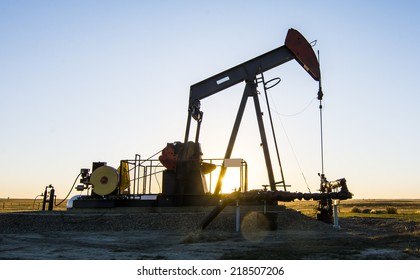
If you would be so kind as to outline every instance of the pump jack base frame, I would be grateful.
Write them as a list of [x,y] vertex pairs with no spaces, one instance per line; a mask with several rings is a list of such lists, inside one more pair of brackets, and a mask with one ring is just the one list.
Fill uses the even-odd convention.
[[152,208],[167,207],[185,207],[191,206],[195,207],[202,206],[216,206],[220,199],[220,196],[208,195],[166,195],[156,194],[154,195],[145,195],[105,197],[94,198],[90,196],[81,196],[73,201],[73,204],[71,210],[78,209],[94,209],[115,208],[115,210],[123,208],[127,208],[148,207]]

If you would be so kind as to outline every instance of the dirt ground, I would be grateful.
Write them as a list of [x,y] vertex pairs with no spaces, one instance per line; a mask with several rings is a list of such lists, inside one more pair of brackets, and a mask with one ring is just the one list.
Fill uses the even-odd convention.
[[420,226],[418,222],[403,221],[395,219],[352,217],[340,219],[340,229],[334,229],[332,225],[316,221],[288,208],[277,215],[277,230],[266,230],[261,224],[261,216],[253,212],[243,216],[241,232],[236,232],[234,215],[227,213],[223,214],[205,231],[196,230],[196,226],[204,215],[195,213],[109,214],[85,214],[58,212],[0,213],[0,259],[53,260],[81,260],[85,259],[108,260],[116,259],[121,260],[158,259],[180,260],[195,259],[203,260],[216,259],[280,259],[297,260],[301,259],[318,260],[339,259],[343,260],[368,259],[420,259]]

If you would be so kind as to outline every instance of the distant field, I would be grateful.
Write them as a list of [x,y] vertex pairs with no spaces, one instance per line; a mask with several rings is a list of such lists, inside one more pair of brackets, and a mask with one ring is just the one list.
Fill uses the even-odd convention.
[[[365,200],[356,199],[352,200],[340,201],[339,208],[340,217],[356,217],[389,218],[394,218],[413,221],[420,222],[420,199],[416,200],[379,200],[371,199]],[[0,212],[16,212],[41,211],[43,202],[42,199],[0,199]],[[293,201],[295,202],[279,203],[293,209],[297,210],[306,215],[312,217],[316,217],[316,201]],[[66,201],[58,206],[54,206],[54,211],[66,211]],[[387,213],[387,209],[391,207],[395,208],[397,214],[391,214]],[[358,208],[362,213],[353,213],[354,208]],[[56,203],[62,202],[60,198]],[[48,209],[48,203],[45,208]]]
[[[43,201],[42,199],[35,199],[37,200],[31,199],[0,199],[0,212],[17,212],[38,211],[42,211]],[[58,206],[53,206],[53,210],[61,211],[65,211],[66,209],[66,201],[64,202]],[[46,205],[46,209],[48,209],[48,202]],[[61,202],[61,200],[59,200],[55,203],[57,203]]]
[[[339,216],[343,218],[348,217],[356,217],[389,218],[394,218],[413,221],[420,222],[420,199],[408,200],[396,200],[374,199],[353,199],[349,200],[341,201],[339,205]],[[303,214],[312,217],[316,217],[316,211],[317,201],[293,201],[295,202],[281,203],[281,204],[299,211]],[[395,210],[396,214],[390,214],[391,210]],[[358,209],[361,213],[352,212]]]

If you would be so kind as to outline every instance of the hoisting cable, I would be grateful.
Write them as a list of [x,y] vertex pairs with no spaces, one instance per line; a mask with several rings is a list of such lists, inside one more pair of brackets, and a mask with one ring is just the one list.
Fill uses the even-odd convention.
[[274,108],[285,135],[297,165],[300,171],[309,193],[311,193],[311,191],[305,175],[303,171],[292,144],[290,139],[286,131],[286,129],[280,117],[284,115],[280,113],[278,109],[275,101],[270,94],[271,100],[272,100],[274,104]]
[[[319,101],[320,119],[320,131],[321,151],[321,178],[323,178],[325,173],[324,172],[324,156],[323,137],[323,113],[322,111],[323,107],[322,103],[323,95],[321,80],[321,75],[320,73],[319,80],[319,86],[318,97],[317,97]],[[320,64],[320,54],[318,50],[318,61]]]
[[[270,80],[266,82],[265,81],[263,73],[261,73],[261,80],[263,85],[266,102],[267,108],[269,114],[269,118],[275,146],[276,152],[277,157],[280,170],[281,176],[282,181],[279,183],[282,183],[284,190],[285,192],[286,190],[286,185],[283,171],[279,152],[276,136],[273,123],[269,101],[267,93],[267,90],[277,85],[282,80],[279,78],[275,78]],[[276,81],[273,85],[269,86],[267,86],[270,82],[274,82],[272,81]]]
[[283,117],[294,117],[299,115],[305,112],[312,104],[317,98],[318,97],[314,97],[304,108],[299,111],[295,113],[289,114],[287,114],[276,112],[277,114]]

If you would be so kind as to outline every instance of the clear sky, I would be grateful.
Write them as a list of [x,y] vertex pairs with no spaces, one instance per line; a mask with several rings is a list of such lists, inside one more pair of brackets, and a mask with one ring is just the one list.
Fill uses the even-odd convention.
[[[309,41],[318,40],[314,50],[320,51],[324,96],[324,127],[325,173],[328,179],[346,178],[350,189],[357,198],[420,198],[420,183],[418,177],[420,165],[420,111],[419,68],[420,62],[419,1],[168,1],[36,1],[0,0],[0,7],[0,156],[0,197],[21,197],[32,198],[41,193],[46,185],[54,184],[58,198],[65,196],[82,167],[90,168],[93,161],[105,161],[116,167],[120,159],[134,158],[136,153],[146,158],[165,147],[166,143],[183,140],[185,128],[190,85],[282,45],[289,28],[297,28]],[[316,191],[319,184],[317,173],[321,171],[319,113],[316,97],[318,85],[294,60],[265,73],[266,80],[279,76],[283,81],[270,91],[273,114],[286,182],[292,185],[291,191],[308,191],[300,171],[305,175],[311,191]],[[201,143],[205,158],[223,158],[244,85],[241,84],[203,100],[204,121],[202,126]],[[250,187],[258,187],[267,182],[253,106],[249,102],[232,157],[243,157],[249,164]]]

